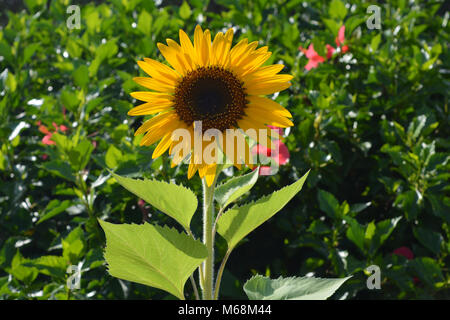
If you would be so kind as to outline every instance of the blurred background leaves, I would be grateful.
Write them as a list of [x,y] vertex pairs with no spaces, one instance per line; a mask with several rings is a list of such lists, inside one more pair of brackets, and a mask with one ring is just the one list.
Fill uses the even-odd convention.
[[[131,79],[140,74],[136,61],[145,57],[163,60],[155,45],[167,38],[178,39],[179,27],[192,35],[197,23],[214,33],[235,27],[235,43],[244,37],[268,46],[273,53],[268,63],[284,63],[284,72],[295,75],[292,87],[273,97],[293,113],[295,126],[285,133],[284,141],[290,152],[289,163],[281,167],[278,175],[261,177],[245,201],[253,200],[291,183],[311,169],[301,195],[293,199],[281,213],[246,238],[230,257],[222,283],[222,298],[245,299],[242,286],[252,275],[342,277],[353,275],[332,298],[353,299],[424,299],[449,298],[450,205],[449,188],[449,122],[448,105],[449,79],[449,11],[443,0],[434,2],[397,0],[381,4],[381,30],[366,28],[368,1],[326,1],[270,0],[162,1],[124,0],[102,1],[34,0],[17,1],[1,0],[0,50],[0,299],[174,299],[163,291],[109,277],[103,258],[104,235],[97,224],[97,218],[119,223],[141,223],[145,221],[174,226],[174,222],[124,189],[112,179],[107,169],[131,177],[145,177],[181,183],[200,193],[201,185],[198,177],[186,181],[186,165],[171,168],[167,158],[150,159],[153,147],[140,147],[134,132],[143,119],[127,117],[127,112],[136,102],[128,93],[139,89]],[[346,25],[345,38],[348,52],[339,54],[307,72],[304,68],[309,60],[297,49],[313,43],[319,55],[326,56],[326,44],[333,45],[341,25]],[[382,272],[381,290],[367,290],[365,268],[377,264]],[[81,288],[71,291],[66,286],[68,265],[81,265]],[[81,8],[81,29],[69,29],[66,24],[68,6],[76,4]],[[218,236],[217,261],[226,251],[226,242]],[[195,234],[200,234],[200,218],[198,212],[193,219],[192,227]],[[186,285],[186,297],[193,299],[192,288]]]

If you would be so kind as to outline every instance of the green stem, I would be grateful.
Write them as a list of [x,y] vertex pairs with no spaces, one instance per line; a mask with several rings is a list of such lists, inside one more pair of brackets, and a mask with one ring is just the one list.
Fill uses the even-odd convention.
[[225,265],[231,253],[231,251],[227,251],[223,259],[218,271],[215,287],[214,292],[215,292],[214,296],[214,300],[218,300],[219,292],[220,288],[221,280],[223,273]]
[[203,188],[204,203],[203,210],[203,242],[206,247],[208,252],[208,256],[206,260],[203,264],[203,274],[204,278],[203,295],[204,300],[213,300],[213,285],[214,263],[214,246],[212,230],[213,226],[214,208],[213,204],[215,184],[216,184],[217,174],[211,186],[208,186],[206,180],[202,178]]
[[191,274],[190,279],[191,283],[194,291],[194,293],[196,300],[200,300],[198,292],[197,286],[195,282],[194,278]]

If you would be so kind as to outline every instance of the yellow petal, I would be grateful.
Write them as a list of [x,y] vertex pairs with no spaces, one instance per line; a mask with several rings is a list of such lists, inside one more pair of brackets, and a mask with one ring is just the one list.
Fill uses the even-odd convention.
[[231,61],[232,65],[237,66],[238,66],[251,55],[254,51],[258,44],[257,40],[247,45],[245,41],[241,47],[241,42],[236,45],[230,52],[231,56]]
[[174,91],[174,86],[164,83],[156,79],[148,77],[136,77],[132,79],[140,85],[152,90],[159,92],[169,93],[173,93]]
[[268,112],[261,109],[253,108],[249,110],[251,111],[247,111],[250,108],[246,108],[246,112],[247,116],[250,120],[282,128],[293,126],[293,125],[292,121],[285,117],[275,113],[268,113]]
[[192,57],[196,56],[195,55],[195,53],[194,48],[191,41],[188,36],[184,31],[180,29],[179,32],[180,43],[182,48],[183,52]]
[[270,113],[271,112],[279,114],[286,117],[292,118],[292,116],[290,112],[282,106],[274,101],[270,99],[264,97],[254,96],[250,96],[247,98],[249,101],[249,105],[248,103],[247,108],[251,109],[252,108],[258,108]]
[[270,65],[257,68],[257,69],[250,72],[247,72],[245,76],[241,79],[245,82],[250,81],[252,81],[256,79],[266,79],[270,78],[274,76],[284,68],[284,65],[280,64],[276,64],[274,65]]
[[224,47],[224,36],[222,32],[219,32],[215,37],[213,42],[212,45],[212,50],[211,63],[213,65],[217,65],[218,63],[222,58],[223,51]]
[[158,145],[155,149],[152,155],[152,159],[158,158],[160,156],[169,148],[172,142],[171,135],[172,137],[172,132],[169,132],[162,138]]
[[149,130],[151,127],[156,126],[163,125],[170,121],[172,121],[177,118],[176,114],[172,111],[162,113],[148,120],[142,124],[140,128],[135,132],[135,136],[143,133]]
[[188,179],[190,179],[195,173],[197,171],[198,165],[193,162],[192,158],[191,157],[191,161],[188,168]]
[[272,94],[286,89],[290,87],[292,83],[286,82],[281,82],[273,81],[275,82],[253,83],[248,83],[246,84],[247,88],[247,94],[250,95],[263,95]]
[[157,92],[141,91],[137,91],[139,92],[134,92],[130,93],[131,96],[136,99],[141,101],[150,102],[164,100],[172,100],[174,96],[166,94]]
[[164,136],[169,132],[172,132],[177,129],[180,125],[179,121],[175,120],[172,120],[172,121],[165,124],[159,126],[155,126],[151,127],[142,139],[140,143],[141,146],[145,145],[147,146],[151,145],[160,139]]
[[240,74],[241,77],[256,70],[265,62],[268,60],[272,53],[270,52],[259,54],[261,53],[256,53],[249,55],[246,59],[241,62],[241,67],[244,71]]
[[206,164],[200,164],[198,168],[199,175],[202,180],[205,175],[208,167],[208,165]]
[[180,75],[184,75],[186,74],[186,70],[180,63],[177,58],[178,54],[179,56],[179,51],[178,51],[172,47],[167,46],[161,43],[158,43],[157,46],[161,53],[164,57],[169,63]]
[[[271,144],[272,135],[273,131],[268,127],[262,123],[253,121],[247,117],[244,117],[238,121],[239,127],[243,130],[245,134],[249,135],[252,139],[261,144],[271,149],[272,142]],[[253,134],[252,129],[256,131],[256,134]],[[280,137],[275,137],[278,138]]]
[[161,112],[170,110],[170,109],[173,104],[173,102],[168,100],[161,100],[160,102],[154,101],[156,102],[151,102],[145,103],[133,108],[132,109],[128,111],[128,115],[132,116],[147,115],[155,114]]
[[207,167],[206,170],[204,177],[208,186],[210,187],[214,181],[215,180],[216,172],[216,165],[215,163],[213,164],[205,166]]
[[[175,71],[168,67],[154,60],[147,59],[146,61],[138,61],[138,65],[149,75],[154,78],[162,82],[172,86],[176,85],[179,78]],[[168,69],[172,71],[172,72],[166,70]]]

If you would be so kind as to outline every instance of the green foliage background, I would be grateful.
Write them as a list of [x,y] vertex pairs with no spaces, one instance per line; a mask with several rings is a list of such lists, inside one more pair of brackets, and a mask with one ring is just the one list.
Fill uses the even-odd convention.
[[[61,0],[26,0],[18,5],[2,0],[0,39],[0,299],[174,299],[163,291],[112,278],[107,272],[103,257],[104,235],[97,222],[98,218],[117,223],[141,223],[145,221],[174,226],[174,221],[154,208],[137,204],[139,200],[112,179],[107,169],[132,177],[145,177],[181,183],[201,194],[199,176],[187,181],[185,165],[171,169],[167,157],[151,160],[152,148],[139,147],[139,138],[132,135],[143,119],[125,114],[136,103],[128,93],[140,89],[131,79],[140,74],[136,61],[145,57],[163,60],[155,44],[168,38],[177,39],[180,27],[192,35],[197,22],[214,33],[236,26],[235,42],[246,37],[268,45],[273,54],[269,63],[284,62],[286,72],[295,75],[292,87],[275,98],[293,113],[295,125],[284,140],[291,153],[290,162],[275,176],[261,177],[244,202],[256,199],[293,182],[311,169],[303,190],[280,213],[247,237],[231,255],[222,282],[221,298],[245,299],[242,284],[256,273],[272,276],[303,276],[311,272],[320,277],[342,277],[353,275],[332,298],[353,299],[450,299],[449,281],[450,221],[449,175],[450,140],[448,105],[449,79],[449,13],[442,1],[391,1],[381,4],[381,30],[369,30],[366,26],[368,1],[361,1],[235,0],[175,2],[171,1],[116,0],[103,3]],[[325,55],[325,44],[332,44],[342,23],[346,26],[347,56],[339,55],[307,73],[304,67],[308,61],[297,48],[312,43],[320,54]],[[373,264],[379,265],[382,273],[381,290],[367,290],[364,269]],[[57,145],[44,145],[37,121],[54,131],[52,123],[68,126],[69,131],[51,136]],[[70,265],[82,265],[81,289],[68,292],[66,268]],[[66,9],[71,4],[79,4],[81,9],[81,29],[68,30]],[[410,247],[415,257],[410,259],[392,253],[399,247]],[[217,261],[226,251],[226,242],[218,236]],[[197,211],[192,224],[194,233],[200,234],[200,215]],[[194,298],[189,283],[185,289],[187,298]]]

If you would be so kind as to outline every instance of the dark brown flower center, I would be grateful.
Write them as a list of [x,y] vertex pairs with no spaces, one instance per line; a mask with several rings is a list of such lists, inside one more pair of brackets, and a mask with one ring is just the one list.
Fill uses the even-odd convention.
[[175,104],[175,109],[180,119],[190,126],[195,121],[202,121],[202,127],[203,131],[213,128],[223,131],[237,126],[237,121],[242,118],[247,103],[246,94],[243,87],[243,83],[237,79],[233,73],[218,66],[210,66],[206,67],[202,67],[190,72],[180,81],[175,90],[174,100]]

